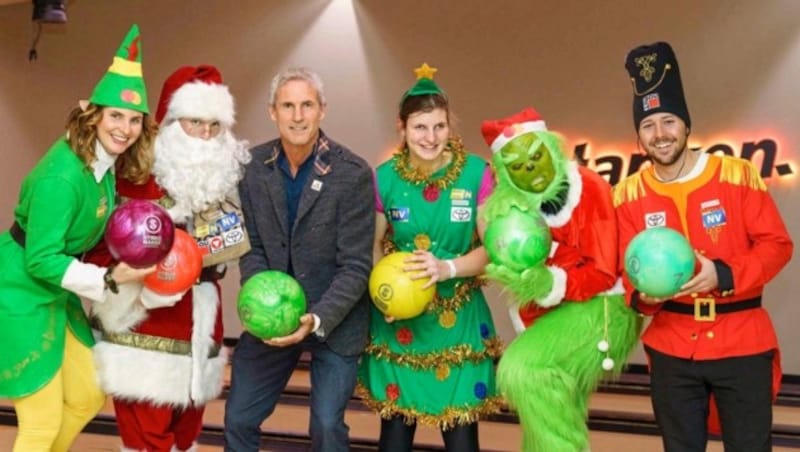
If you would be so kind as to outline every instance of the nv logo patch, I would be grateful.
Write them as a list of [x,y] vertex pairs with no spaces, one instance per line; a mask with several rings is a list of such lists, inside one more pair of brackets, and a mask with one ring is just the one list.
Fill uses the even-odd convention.
[[390,220],[393,222],[408,222],[410,218],[410,208],[406,207],[401,207],[399,208],[390,208],[388,211]]
[[702,219],[704,228],[708,229],[725,225],[726,223],[726,215],[725,210],[721,207],[715,209],[702,212]]

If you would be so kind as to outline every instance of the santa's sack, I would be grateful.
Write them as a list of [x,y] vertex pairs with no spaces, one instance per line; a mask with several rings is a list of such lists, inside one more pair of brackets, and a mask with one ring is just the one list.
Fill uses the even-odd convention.
[[203,267],[206,267],[223,263],[237,259],[250,250],[250,243],[245,228],[242,211],[239,205],[232,200],[228,199],[213,205],[207,210],[194,214],[193,220],[189,226],[190,232],[197,242],[203,256]]

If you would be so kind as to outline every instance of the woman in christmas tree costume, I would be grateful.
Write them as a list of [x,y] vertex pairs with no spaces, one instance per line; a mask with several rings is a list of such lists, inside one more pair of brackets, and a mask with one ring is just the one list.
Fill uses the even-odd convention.
[[138,27],[133,25],[108,71],[98,84],[88,102],[74,109],[69,115],[66,136],[59,139],[23,181],[12,228],[0,236],[0,338],[3,350],[0,354],[0,398],[11,398],[19,424],[13,452],[59,452],[68,450],[75,437],[103,406],[106,397],[98,385],[90,347],[95,343],[78,294],[99,303],[106,301],[109,291],[117,292],[117,284],[140,280],[156,268],[134,269],[123,263],[107,268],[81,262],[78,256],[91,248],[102,238],[107,220],[115,205],[114,164],[119,172],[134,180],[143,181],[148,175],[152,161],[151,146],[156,127],[148,117],[146,92],[141,72],[141,57]]
[[401,101],[398,124],[403,142],[397,153],[376,169],[377,205],[375,261],[391,251],[414,252],[404,269],[429,279],[427,286],[436,284],[436,297],[420,316],[405,320],[387,319],[373,306],[370,329],[371,341],[362,360],[358,392],[367,404],[379,413],[382,419],[379,448],[383,451],[411,451],[417,423],[432,425],[442,429],[446,450],[462,452],[479,451],[477,421],[481,415],[496,411],[499,401],[495,393],[493,360],[499,356],[501,344],[495,333],[492,318],[476,276],[482,274],[488,258],[479,241],[484,229],[478,218],[482,203],[493,189],[492,173],[484,160],[465,151],[459,138],[451,135],[449,103],[445,94],[432,79],[435,69],[425,65],[415,70],[418,80],[404,95]]
[[[493,153],[493,163],[497,176],[497,187],[484,206],[489,237],[496,222],[520,212],[547,224],[541,230],[552,238],[549,255],[545,249],[539,263],[493,260],[486,268],[487,276],[501,283],[513,299],[512,320],[520,335],[506,348],[498,367],[498,387],[511,406],[517,410],[523,431],[523,450],[530,452],[581,452],[588,448],[588,432],[586,424],[588,398],[602,378],[618,374],[638,337],[640,322],[635,313],[626,306],[617,274],[617,234],[609,184],[595,173],[566,159],[560,137],[546,129],[544,122],[535,110],[529,108],[508,118],[483,122],[482,132]],[[487,244],[491,256],[504,254]],[[524,252],[514,256],[530,256],[536,253]]]

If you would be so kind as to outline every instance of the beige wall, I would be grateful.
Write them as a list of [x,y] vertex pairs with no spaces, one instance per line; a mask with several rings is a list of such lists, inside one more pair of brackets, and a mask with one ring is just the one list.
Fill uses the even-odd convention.
[[[439,68],[437,79],[451,97],[466,144],[473,152],[488,155],[478,129],[481,119],[502,117],[531,104],[543,114],[551,129],[562,132],[572,145],[589,139],[593,157],[613,151],[627,154],[635,150],[631,118],[629,81],[623,67],[624,54],[634,45],[661,40],[671,41],[678,55],[694,126],[692,144],[705,147],[725,140],[738,149],[742,142],[773,138],[779,140],[779,163],[790,163],[797,173],[800,110],[797,87],[800,74],[800,1],[703,0],[593,2],[569,0],[510,1],[336,0],[236,0],[181,1],[177,0],[74,0],[68,3],[69,23],[65,26],[46,26],[38,48],[39,60],[30,64],[26,57],[31,38],[30,2],[0,7],[0,223],[9,225],[20,181],[61,131],[66,114],[77,99],[88,96],[130,23],[137,22],[142,28],[145,76],[150,89],[150,106],[154,109],[162,80],[179,65],[207,63],[218,65],[238,102],[238,135],[257,143],[275,136],[264,110],[269,81],[274,72],[289,65],[308,65],[319,71],[326,82],[329,110],[323,129],[377,165],[397,142],[393,124],[399,96],[412,82],[411,69],[424,61]],[[778,327],[787,372],[800,375],[800,330],[794,326],[800,317],[800,307],[792,295],[800,292],[795,261],[768,287],[766,301]],[[795,238],[800,228],[797,198],[800,181],[772,176],[770,187]],[[233,270],[225,282],[227,335],[234,336],[240,331],[234,308],[238,274]],[[492,287],[490,292],[498,326],[505,337],[512,338],[503,301]],[[642,363],[641,351],[633,359]]]

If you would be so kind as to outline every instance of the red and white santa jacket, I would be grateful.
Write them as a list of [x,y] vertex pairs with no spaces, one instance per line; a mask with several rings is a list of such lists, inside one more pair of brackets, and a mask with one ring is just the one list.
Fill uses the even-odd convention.
[[551,230],[552,242],[551,254],[545,263],[553,276],[553,286],[551,292],[535,303],[531,303],[520,309],[511,308],[511,321],[518,333],[528,327],[538,318],[555,308],[562,302],[584,302],[602,293],[621,293],[621,288],[617,286],[617,245],[616,222],[611,196],[611,187],[601,176],[571,160],[567,165],[567,175],[568,187],[564,205],[554,212],[541,211],[542,215]]
[[[217,397],[222,389],[224,368],[228,357],[222,345],[223,327],[219,285],[215,280],[196,284],[182,296],[165,297],[156,295],[137,283],[119,285],[119,294],[112,294],[105,302],[92,305],[92,314],[100,330],[98,341],[93,350],[96,366],[101,387],[114,398],[180,407],[203,404]],[[144,185],[135,185],[121,178],[117,179],[117,192],[124,198],[159,201],[165,194],[152,177]],[[111,264],[113,259],[102,241],[95,249],[86,254],[85,260],[104,266]]]

